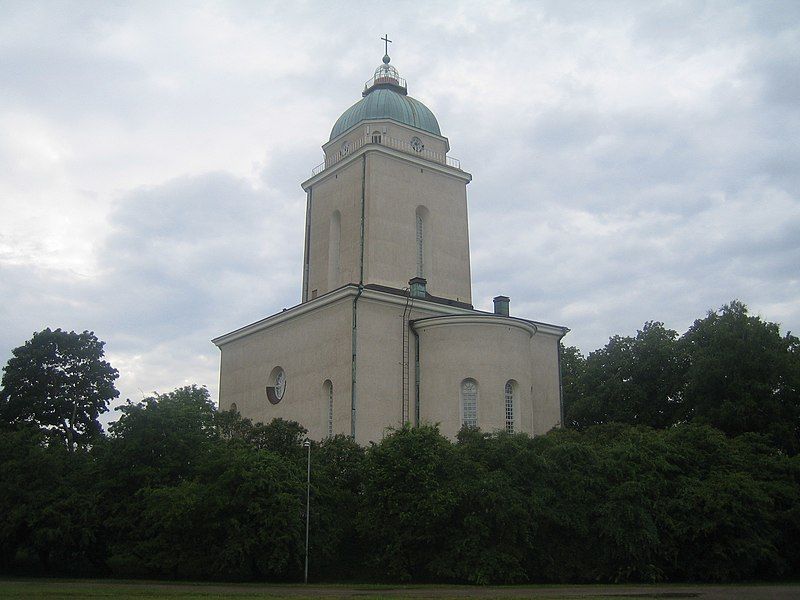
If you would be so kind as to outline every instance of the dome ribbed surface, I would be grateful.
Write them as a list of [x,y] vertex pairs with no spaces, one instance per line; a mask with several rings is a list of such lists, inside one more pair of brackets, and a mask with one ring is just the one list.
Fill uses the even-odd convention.
[[441,135],[439,125],[433,113],[423,104],[417,100],[389,89],[373,89],[365,97],[345,111],[336,122],[330,135],[331,140],[358,123],[365,120],[384,119],[390,119],[428,132],[437,135]]

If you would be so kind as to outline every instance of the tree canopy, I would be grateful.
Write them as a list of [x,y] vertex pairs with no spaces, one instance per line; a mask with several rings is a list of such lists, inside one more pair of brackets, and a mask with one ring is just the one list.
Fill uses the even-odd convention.
[[681,349],[687,358],[687,367],[683,392],[683,413],[685,418],[712,425],[730,435],[754,432],[765,433],[776,444],[795,455],[800,449],[800,339],[788,333],[782,337],[778,325],[748,314],[747,308],[742,302],[734,301],[696,321],[681,339]]
[[[310,514],[306,514],[306,430],[299,423],[278,419],[264,425],[216,407],[205,387],[188,386],[123,405],[109,431],[61,428],[48,419],[43,399],[4,386],[0,443],[0,573],[196,579],[294,581],[302,579],[306,516],[310,519],[310,579],[494,583],[797,579],[800,569],[800,456],[797,452],[798,341],[734,302],[699,319],[681,336],[658,322],[649,322],[633,337],[614,336],[605,347],[584,357],[576,348],[564,348],[562,359],[568,426],[536,437],[464,428],[455,441],[443,437],[435,425],[404,426],[365,448],[342,435],[311,443]],[[6,370],[6,376],[39,359],[55,381],[62,374],[65,348],[46,344],[47,335],[80,336],[47,330],[16,353]],[[77,406],[73,386],[47,388],[51,403]],[[33,398],[33,407],[22,407],[23,398]],[[116,372],[108,366],[112,388]]]
[[744,303],[734,301],[699,319],[681,336],[658,322],[649,322],[633,337],[613,336],[606,346],[583,357],[575,347],[562,349],[566,426],[579,429],[606,423],[640,424],[660,428],[686,422],[708,424],[732,436],[750,432],[765,434],[776,446],[793,455],[800,451],[800,341],[790,333],[781,336],[779,325],[749,314]]
[[0,393],[0,424],[13,427],[31,426],[41,429],[55,439],[59,439],[70,450],[85,446],[98,438],[101,432],[98,416],[108,410],[108,403],[119,395],[114,383],[118,376],[117,370],[104,360],[104,342],[98,340],[92,332],[76,333],[47,329],[37,333],[22,346],[14,349],[12,357],[4,368]]
[[661,427],[675,422],[679,402],[684,362],[677,345],[678,332],[668,329],[661,322],[649,322],[633,337],[613,336],[605,347],[592,353],[584,360],[573,347],[565,352],[567,369],[564,374],[567,424],[579,429],[607,422],[621,422]]

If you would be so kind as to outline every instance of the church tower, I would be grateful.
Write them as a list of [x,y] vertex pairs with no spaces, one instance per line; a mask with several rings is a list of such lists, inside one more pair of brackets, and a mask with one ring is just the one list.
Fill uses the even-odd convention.
[[302,300],[306,302],[351,282],[403,290],[411,277],[425,277],[429,294],[471,305],[471,291],[466,187],[472,176],[460,169],[459,161],[448,157],[449,143],[442,135],[436,118],[424,104],[408,95],[406,83],[391,64],[387,53],[371,79],[365,83],[361,99],[342,114],[333,127],[330,138],[323,148],[325,160],[302,186],[307,195],[307,216]]
[[361,99],[340,115],[323,147],[324,160],[301,185],[307,196],[301,303],[212,340],[221,351],[219,408],[237,411],[255,421],[268,422],[277,417],[300,422],[315,440],[342,433],[362,443],[379,440],[392,428],[427,423],[438,424],[442,433],[453,438],[463,426],[538,435],[562,422],[559,345],[568,328],[509,315],[509,297],[496,296],[494,312],[476,311],[472,304],[466,188],[472,177],[449,155],[449,143],[433,113],[421,102],[407,95],[407,84],[391,64],[387,38],[384,59],[364,86]]

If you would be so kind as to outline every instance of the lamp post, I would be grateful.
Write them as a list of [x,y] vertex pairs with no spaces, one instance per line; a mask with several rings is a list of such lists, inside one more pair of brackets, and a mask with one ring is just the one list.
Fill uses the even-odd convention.
[[310,519],[309,521],[310,511],[310,481],[311,459],[311,443],[309,439],[306,439],[303,444],[307,451],[307,483],[306,522],[305,545],[305,559],[304,582],[306,585],[308,582],[308,560],[309,538],[309,527]]

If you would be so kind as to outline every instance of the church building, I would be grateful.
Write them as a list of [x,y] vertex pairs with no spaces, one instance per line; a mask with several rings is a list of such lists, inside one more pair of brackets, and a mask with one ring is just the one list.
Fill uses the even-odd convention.
[[300,422],[314,439],[346,433],[362,444],[380,440],[389,430],[407,424],[438,424],[442,433],[452,439],[464,425],[484,429],[541,434],[562,423],[559,342],[569,329],[509,315],[509,297],[496,296],[493,313],[474,309],[472,300],[466,188],[472,176],[453,158],[434,114],[425,105],[407,94],[407,83],[390,63],[388,52],[363,89],[362,98],[340,116],[323,147],[324,161],[302,185],[307,197],[301,303],[212,340],[221,350],[219,408],[237,410],[245,417],[266,423],[277,417]]

